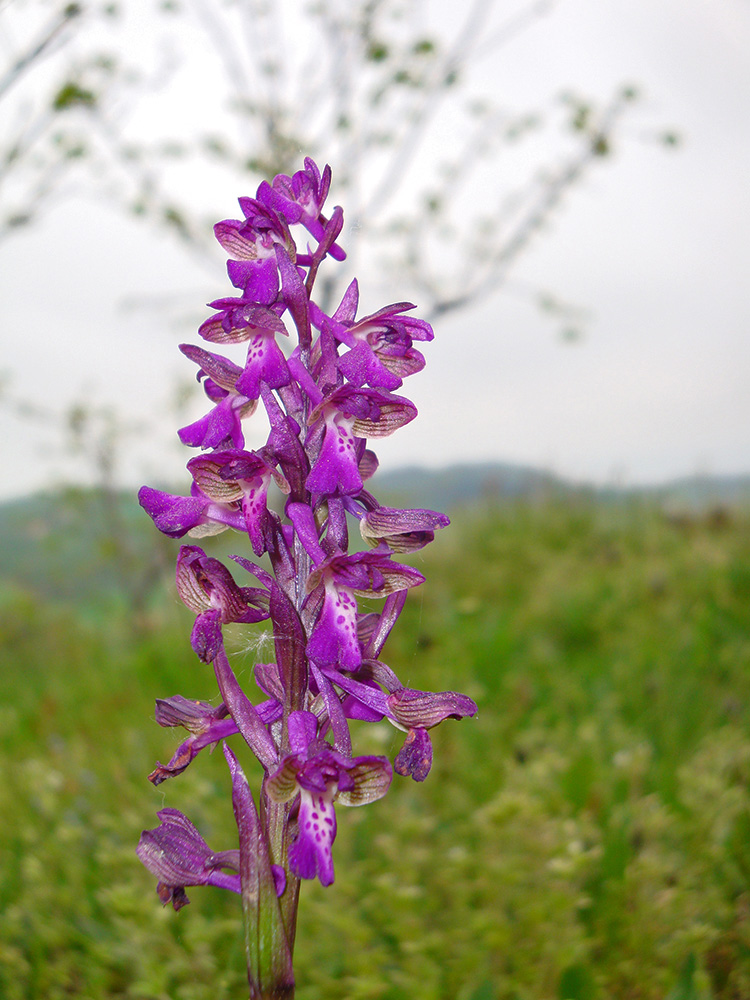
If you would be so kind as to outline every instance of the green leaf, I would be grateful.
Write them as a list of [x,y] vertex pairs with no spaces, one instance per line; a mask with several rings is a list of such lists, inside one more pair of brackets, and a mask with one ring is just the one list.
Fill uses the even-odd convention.
[[97,98],[93,91],[81,87],[74,82],[70,81],[62,86],[53,99],[52,106],[55,111],[65,110],[71,107],[76,106],[94,107],[97,102]]

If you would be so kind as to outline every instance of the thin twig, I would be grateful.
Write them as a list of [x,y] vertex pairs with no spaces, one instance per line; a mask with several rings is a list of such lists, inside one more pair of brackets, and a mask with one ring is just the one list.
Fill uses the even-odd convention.
[[23,74],[51,45],[71,21],[83,12],[79,4],[71,3],[65,7],[56,20],[42,32],[37,41],[33,43],[23,55],[19,56],[0,79],[0,99],[20,79]]

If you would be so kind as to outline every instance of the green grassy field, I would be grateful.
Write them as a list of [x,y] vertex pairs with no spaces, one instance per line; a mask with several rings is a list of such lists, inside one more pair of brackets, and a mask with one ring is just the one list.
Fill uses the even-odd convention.
[[[416,561],[428,582],[413,593],[383,655],[408,686],[466,691],[479,703],[478,719],[446,723],[434,732],[435,767],[423,786],[397,777],[387,798],[361,810],[340,809],[334,886],[304,885],[296,957],[299,1000],[747,1000],[750,987],[750,515],[734,512],[671,520],[653,506],[569,503],[464,512]],[[191,905],[178,914],[159,906],[152,880],[133,854],[139,833],[165,804],[185,810],[216,850],[234,845],[228,778],[222,755],[203,756],[182,776],[155,789],[145,780],[156,759],[167,760],[178,738],[153,722],[153,698],[174,694],[213,699],[211,671],[193,658],[187,638],[192,617],[171,596],[131,621],[126,615],[51,604],[6,582],[0,597],[0,767],[0,996],[5,1000],[221,1000],[246,996],[239,900],[216,889],[193,889]],[[396,753],[399,735],[384,723],[354,732],[356,751]],[[235,632],[230,640],[238,673],[246,678],[254,661],[270,657],[268,646]]]

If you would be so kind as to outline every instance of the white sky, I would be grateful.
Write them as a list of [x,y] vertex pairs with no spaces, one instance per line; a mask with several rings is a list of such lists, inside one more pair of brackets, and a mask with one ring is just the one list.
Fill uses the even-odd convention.
[[[750,471],[750,240],[750,185],[747,178],[750,159],[750,4],[745,0],[564,0],[497,58],[477,66],[472,86],[491,89],[519,107],[544,100],[561,87],[604,96],[624,81],[634,81],[645,93],[615,158],[597,167],[515,269],[514,280],[550,289],[591,311],[582,342],[562,344],[552,325],[522,298],[507,293],[437,325],[435,342],[426,346],[427,368],[401,390],[421,408],[416,421],[376,447],[383,469],[414,462],[433,466],[464,460],[501,460],[542,466],[568,477],[599,481],[652,482],[694,472],[743,473]],[[231,293],[218,250],[215,281],[163,235],[118,215],[101,202],[79,198],[56,205],[43,222],[0,244],[1,369],[9,373],[14,395],[57,409],[77,398],[111,404],[134,419],[153,411],[166,416],[158,428],[128,440],[121,473],[128,484],[167,479],[186,486],[188,450],[175,447],[174,419],[166,414],[177,378],[189,379],[195,370],[177,351],[178,342],[198,338],[187,329],[159,328],[153,312],[123,309],[124,299],[169,294],[198,325],[208,298]],[[77,473],[52,433],[3,412],[1,497],[18,496]],[[661,127],[676,129],[685,139],[680,149],[669,153],[636,133]],[[435,15],[448,16],[454,6],[431,0]],[[393,286],[383,301],[401,300],[405,293]]]

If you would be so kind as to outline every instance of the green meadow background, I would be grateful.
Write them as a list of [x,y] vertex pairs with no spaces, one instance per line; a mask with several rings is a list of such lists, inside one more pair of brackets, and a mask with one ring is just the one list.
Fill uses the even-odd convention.
[[[423,785],[397,777],[387,798],[363,809],[338,809],[334,886],[303,885],[296,956],[298,1000],[747,1000],[750,990],[750,510],[740,505],[672,510],[650,497],[549,496],[532,500],[488,500],[454,506],[452,526],[413,559],[428,579],[410,598],[382,656],[408,686],[465,691],[480,705],[477,719],[447,722],[434,732],[434,768]],[[177,601],[168,568],[178,544],[162,543],[141,513],[124,503],[117,538],[101,533],[90,498],[57,496],[6,509],[0,521],[4,547],[0,610],[0,996],[5,1000],[221,1000],[246,996],[239,899],[217,889],[195,888],[181,913],[162,908],[134,851],[141,829],[156,826],[155,812],[166,805],[184,810],[216,851],[235,845],[228,776],[222,754],[202,754],[183,776],[155,788],[145,779],[157,759],[167,760],[181,736],[153,722],[153,699],[179,693],[204,700],[216,697],[211,671],[194,658],[187,640],[192,617]],[[237,673],[250,685],[252,663],[272,657],[267,636],[253,629],[228,636]],[[385,723],[354,732],[356,751],[396,754],[401,737]],[[245,767],[256,776],[249,754],[233,741]]]

